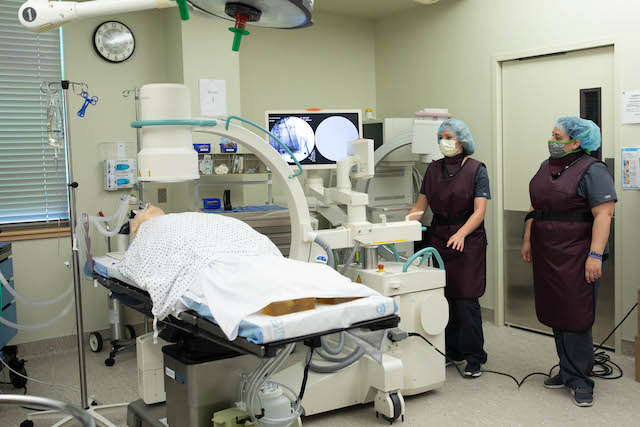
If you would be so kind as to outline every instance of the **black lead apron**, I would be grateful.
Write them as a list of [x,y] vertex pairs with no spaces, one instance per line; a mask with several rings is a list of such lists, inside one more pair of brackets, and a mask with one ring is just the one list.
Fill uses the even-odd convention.
[[445,294],[447,298],[478,298],[484,294],[486,285],[486,235],[483,223],[465,238],[463,252],[447,248],[447,242],[466,222],[474,211],[475,189],[475,178],[477,170],[483,164],[469,157],[462,165],[463,154],[455,157],[442,159],[431,163],[425,175],[425,194],[434,215],[431,227],[430,245],[437,249],[444,261],[446,273],[446,281]]

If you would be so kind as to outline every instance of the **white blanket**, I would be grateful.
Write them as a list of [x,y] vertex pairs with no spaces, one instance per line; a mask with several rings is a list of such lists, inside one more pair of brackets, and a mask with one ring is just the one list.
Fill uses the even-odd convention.
[[120,272],[133,280],[141,287],[149,292],[153,302],[153,313],[157,320],[162,320],[170,313],[176,303],[189,288],[202,269],[216,260],[228,255],[254,256],[267,254],[273,257],[283,257],[276,246],[265,236],[257,232],[243,222],[233,218],[220,215],[199,213],[182,213],[159,216],[147,221],[140,226],[137,236],[127,251],[119,268]]
[[269,255],[265,256],[250,256],[228,255],[216,260],[200,272],[197,282],[201,287],[204,297],[214,319],[229,339],[234,340],[237,336],[240,322],[273,302],[306,298],[341,298],[379,296],[378,293],[365,286],[355,283],[324,264],[312,264]]
[[120,272],[131,279],[150,294],[153,304],[154,326],[172,312],[179,301],[194,282],[200,282],[207,304],[213,317],[230,340],[237,338],[239,324],[246,317],[261,310],[272,302],[314,297],[323,298],[340,298],[378,296],[379,294],[363,285],[356,284],[324,264],[313,264],[286,259],[269,239],[238,219],[213,214],[183,213],[160,216],[147,221],[140,226],[137,236],[127,251],[119,268]]

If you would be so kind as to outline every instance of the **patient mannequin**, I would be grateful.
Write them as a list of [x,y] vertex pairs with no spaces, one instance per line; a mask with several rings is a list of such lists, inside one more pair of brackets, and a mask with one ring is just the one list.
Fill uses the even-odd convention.
[[148,205],[131,220],[131,232],[135,237],[118,267],[119,271],[149,293],[153,303],[154,319],[162,320],[174,312],[176,305],[190,289],[199,286],[203,293],[199,305],[205,301],[216,321],[231,340],[236,338],[243,317],[262,311],[267,315],[275,316],[314,309],[316,303],[336,304],[377,294],[367,287],[353,284],[350,280],[325,265],[286,259],[271,240],[240,220],[229,216],[197,212],[167,213],[152,205]]
[[148,204],[146,208],[138,213],[133,219],[130,224],[132,234],[135,238],[138,230],[141,224],[148,220],[158,216],[165,215],[164,211],[158,207],[150,204]]

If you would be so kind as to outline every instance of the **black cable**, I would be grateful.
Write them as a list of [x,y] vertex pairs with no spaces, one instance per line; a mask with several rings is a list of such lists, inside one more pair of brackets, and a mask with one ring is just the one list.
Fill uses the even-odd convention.
[[589,375],[592,377],[598,378],[606,380],[613,380],[621,378],[623,374],[621,367],[611,360],[610,355],[606,354],[605,351],[594,353],[594,367]]
[[[602,342],[594,350],[594,365],[591,372],[588,376],[601,379],[612,380],[622,378],[623,374],[622,368],[617,364],[611,360],[611,356],[604,351],[599,351],[603,346],[627,319],[637,307],[637,302]],[[565,352],[565,356],[571,366],[572,370],[576,371],[577,375],[589,382],[594,382],[583,374],[577,369],[572,361]],[[560,365],[555,365],[551,370],[549,376],[550,378],[554,368]]]
[[637,306],[638,304],[637,302],[630,310],[626,315],[611,332],[594,351],[600,349],[606,342],[615,332],[626,320],[632,313]]
[[[598,351],[633,312],[638,304],[636,303],[605,339],[594,350],[594,366],[589,376],[592,377],[610,380],[618,379],[623,376],[623,371],[621,367],[611,360],[611,357],[604,351]],[[497,371],[483,369],[482,372],[490,373],[511,378],[517,384],[519,389],[523,385],[525,381],[531,377],[538,375],[550,378],[553,371],[559,364],[553,366],[548,374],[539,372],[534,372],[527,375],[519,382],[513,375]],[[462,378],[469,379],[474,377],[465,376],[457,365],[447,356],[443,353],[421,334],[409,331],[408,336],[413,337],[419,337],[427,343],[455,367]],[[565,352],[564,354],[574,373],[581,377],[591,384],[594,381],[580,372]],[[611,376],[617,371],[619,373],[614,376]]]
[[301,402],[303,398],[306,388],[312,358],[313,354],[313,348],[309,348],[309,354],[307,357],[307,361],[304,369],[303,378],[299,395],[298,396],[298,400]]
[[[610,356],[604,351],[599,351],[603,346],[616,331],[627,319],[637,307],[639,303],[636,303],[625,316],[604,340],[594,350],[594,357],[595,361],[594,366],[589,376],[609,380],[620,379],[623,375],[623,371],[619,365],[612,361]],[[614,374],[616,370],[619,374]]]
[[465,376],[455,362],[453,361],[436,347],[427,339],[419,333],[409,332],[408,335],[410,337],[418,337],[425,341],[428,344],[433,348],[449,362],[454,366],[460,375],[462,377],[465,379],[469,379],[469,377]]
[[[474,377],[466,376],[462,372],[454,362],[437,348],[427,339],[420,334],[411,332],[407,335],[413,337],[418,337],[422,339],[426,342],[432,347],[448,361],[452,363],[452,365],[456,367],[456,369],[461,376],[465,379],[474,379]],[[497,371],[489,370],[482,370],[482,372],[490,373],[507,377],[512,379],[518,386],[519,389],[526,379],[532,376],[537,375],[549,376],[548,374],[542,373],[533,373],[526,376],[522,381],[518,381],[515,377],[509,374]]]

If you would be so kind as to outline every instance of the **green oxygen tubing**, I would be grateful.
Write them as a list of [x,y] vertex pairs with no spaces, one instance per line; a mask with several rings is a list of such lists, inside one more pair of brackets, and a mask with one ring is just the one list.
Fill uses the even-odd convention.
[[424,248],[417,252],[409,258],[403,267],[403,272],[407,272],[410,265],[420,256],[425,255],[425,258],[429,258],[433,255],[437,261],[439,266],[441,270],[445,269],[443,260],[441,256],[435,248],[429,247],[428,248]]
[[384,244],[383,246],[387,248],[393,252],[395,259],[396,262],[401,262],[401,258],[399,253],[397,249],[394,244]]
[[[397,262],[401,262],[402,258],[395,245],[396,244],[390,243],[392,244],[387,244],[381,245],[384,247],[388,249],[394,254],[396,263]],[[431,255],[428,256],[421,259],[420,266],[427,259],[431,257]],[[427,227],[423,226],[421,231],[426,231]],[[433,250],[437,253],[435,249]]]

